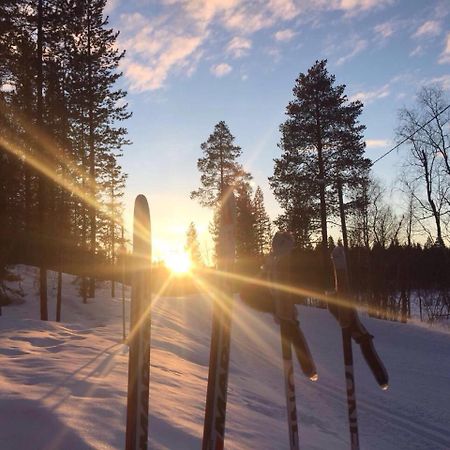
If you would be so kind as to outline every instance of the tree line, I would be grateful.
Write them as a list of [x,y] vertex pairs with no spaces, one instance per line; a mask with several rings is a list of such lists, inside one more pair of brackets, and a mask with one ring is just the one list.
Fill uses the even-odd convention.
[[[293,86],[293,98],[286,107],[286,119],[280,126],[279,156],[274,159],[274,173],[269,178],[270,187],[283,212],[273,222],[278,229],[290,231],[297,243],[293,262],[297,283],[323,290],[332,286],[330,251],[335,244],[332,235],[337,236],[340,244],[346,247],[359,297],[371,304],[373,311],[387,311],[388,302],[397,311],[410,312],[409,300],[411,289],[430,287],[448,289],[449,255],[446,246],[449,242],[450,211],[449,130],[450,115],[443,90],[436,86],[426,86],[420,89],[415,107],[400,110],[396,134],[405,154],[398,182],[400,188],[395,196],[405,204],[395,209],[386,189],[373,177],[372,162],[365,154],[364,125],[359,121],[364,105],[359,101],[350,101],[345,92],[346,86],[337,84],[334,75],[328,71],[326,59],[317,62],[305,73],[300,73]],[[225,122],[219,122],[206,142],[202,144],[203,155],[198,161],[200,187],[190,195],[206,207],[218,208],[223,183],[232,189],[236,197],[237,215],[237,264],[256,271],[261,263],[261,257],[270,250],[271,223],[264,208],[262,191],[258,188],[263,220],[255,211],[249,198],[251,176],[237,160],[242,154]],[[258,245],[262,220],[265,232],[264,245]],[[217,215],[211,228],[213,238],[217,241]],[[443,303],[448,312],[450,305],[448,292]],[[436,267],[441,267],[439,280],[434,275]],[[428,262],[427,270],[420,270],[418,265]],[[402,302],[396,301],[401,293]],[[385,265],[390,272],[381,269]]]
[[129,117],[125,91],[116,86],[122,75],[117,66],[125,54],[116,47],[118,32],[111,29],[104,11],[106,0],[5,0],[0,5],[0,226],[2,253],[0,268],[4,273],[5,264],[19,262],[38,265],[40,270],[41,319],[47,319],[47,271],[49,267],[60,272],[58,290],[60,302],[61,270],[81,273],[81,294],[84,300],[95,295],[95,274],[102,265],[112,263],[117,259],[117,248],[123,237],[121,229],[123,207],[122,198],[126,177],[118,161],[128,143],[127,130],[120,124]]

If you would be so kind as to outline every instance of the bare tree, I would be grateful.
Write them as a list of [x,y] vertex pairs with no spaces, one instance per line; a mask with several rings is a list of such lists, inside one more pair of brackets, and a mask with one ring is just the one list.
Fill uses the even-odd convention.
[[403,183],[417,205],[417,216],[418,222],[426,234],[433,236],[437,245],[444,245],[444,236],[445,227],[449,219],[450,209],[449,195],[450,191],[449,135],[445,128],[450,119],[450,113],[438,115],[444,108],[445,101],[443,91],[437,87],[433,86],[423,88],[419,91],[415,108],[403,108],[399,114],[399,126],[397,130],[397,135],[400,140],[406,139],[405,145],[407,145],[409,152],[404,166]]

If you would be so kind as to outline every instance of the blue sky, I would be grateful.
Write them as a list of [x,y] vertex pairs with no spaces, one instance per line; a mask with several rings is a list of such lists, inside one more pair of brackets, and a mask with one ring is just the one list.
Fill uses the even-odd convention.
[[[128,99],[133,116],[127,123],[132,145],[125,149],[122,165],[129,176],[126,195],[128,226],[134,196],[141,192],[148,196],[152,213],[155,254],[158,258],[182,250],[188,224],[193,221],[200,232],[203,250],[209,246],[207,226],[212,214],[189,199],[189,192],[198,187],[199,177],[195,163],[201,154],[200,144],[205,141],[218,121],[225,120],[243,151],[242,162],[263,189],[269,214],[274,219],[279,211],[266,180],[273,172],[273,158],[278,156],[279,125],[283,121],[285,108],[292,95],[292,87],[298,74],[305,71],[318,59],[327,58],[329,70],[336,75],[336,82],[346,84],[348,97],[361,99],[366,106],[360,121],[366,125],[367,156],[374,160],[394,144],[396,120],[399,108],[412,105],[415,93],[420,86],[435,82],[450,91],[450,1],[386,0],[159,0],[109,0],[107,7],[111,25],[122,32],[117,44],[128,51],[122,65],[124,76],[121,83],[129,92]],[[390,186],[395,185],[402,157],[394,153],[374,166],[374,175]]]

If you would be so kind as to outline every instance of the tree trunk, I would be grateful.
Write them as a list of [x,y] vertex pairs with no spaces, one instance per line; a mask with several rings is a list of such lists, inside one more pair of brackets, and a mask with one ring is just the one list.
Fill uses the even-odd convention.
[[[47,291],[47,279],[46,256],[46,250],[47,242],[45,238],[46,234],[46,181],[44,175],[39,175],[39,187],[38,191],[39,201],[40,244],[40,316],[41,320],[48,320]],[[43,124],[43,0],[39,0],[37,11],[37,123],[38,127],[42,132]],[[41,151],[43,154],[43,148],[41,147]],[[42,160],[45,160],[42,155]]]
[[329,284],[328,268],[329,268],[328,242],[327,225],[326,200],[325,196],[325,192],[326,188],[325,181],[323,154],[322,144],[319,130],[319,137],[317,145],[318,156],[319,174],[320,205],[321,230],[322,238],[322,255],[323,277],[323,287],[327,288]]
[[[91,6],[89,0],[88,5],[88,34],[87,38],[88,54],[88,73],[89,95],[89,109],[88,113],[89,131],[89,164],[90,190],[92,202],[95,202],[96,195],[95,164],[94,133],[94,120],[92,82],[91,39]],[[96,207],[91,205],[89,210],[90,212],[90,244],[91,270],[95,270],[96,242]],[[89,297],[91,298],[95,297],[95,278],[92,273],[89,280]]]

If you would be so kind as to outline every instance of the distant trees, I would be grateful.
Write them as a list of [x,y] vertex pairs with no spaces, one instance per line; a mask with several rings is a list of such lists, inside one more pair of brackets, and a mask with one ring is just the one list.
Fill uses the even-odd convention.
[[[450,121],[450,111],[448,110],[441,115],[437,115],[450,102],[445,97],[443,90],[435,86],[422,88],[418,93],[415,107],[402,109],[399,114],[399,125],[397,129],[397,135],[399,140],[407,139],[405,145],[408,151],[408,156],[404,165],[403,182],[407,192],[416,205],[415,211],[417,220],[424,232],[434,239],[435,243],[440,246],[444,245],[445,227],[450,221],[450,134],[447,126]],[[429,224],[433,223],[432,229]]]
[[270,252],[272,233],[271,221],[267,213],[264,202],[264,197],[262,189],[258,185],[252,203],[252,207],[253,211],[255,224],[254,223],[255,231],[255,235],[258,255],[263,256]]
[[364,157],[365,145],[362,134],[365,127],[358,122],[363,106],[360,101],[350,102],[345,94],[345,85],[336,85],[334,76],[327,71],[326,60],[318,61],[305,73],[301,73],[297,79],[293,88],[294,98],[286,108],[287,120],[280,126],[281,138],[279,145],[283,155],[275,160],[274,175],[269,178],[274,194],[285,212],[276,220],[279,225],[292,231],[300,246],[308,246],[312,237],[320,228],[323,264],[328,265],[328,229],[327,220],[338,213],[338,189],[353,189],[359,185],[370,166],[370,161]]
[[203,264],[201,253],[199,240],[197,230],[194,223],[191,222],[186,233],[186,240],[185,249],[189,256],[192,263],[196,266],[202,266]]
[[[107,239],[115,240],[118,228],[110,225],[121,213],[119,198],[124,187],[124,176],[117,160],[121,155],[122,148],[127,144],[126,129],[118,124],[129,117],[124,91],[115,87],[120,75],[118,65],[123,55],[116,47],[117,33],[109,28],[107,19],[103,16],[106,0],[67,2],[60,0],[35,0],[28,2],[5,1],[0,4],[0,157],[5,163],[0,170],[6,169],[0,181],[0,215],[1,241],[15,246],[15,254],[41,265],[41,317],[46,317],[46,266],[55,267],[55,261],[62,261],[61,255],[70,249],[73,260],[78,260],[78,271],[91,275],[90,294],[94,294],[94,279],[92,275],[96,263],[112,257],[114,245]],[[41,261],[36,261],[39,254],[44,256]],[[87,297],[87,285],[82,290]]]

